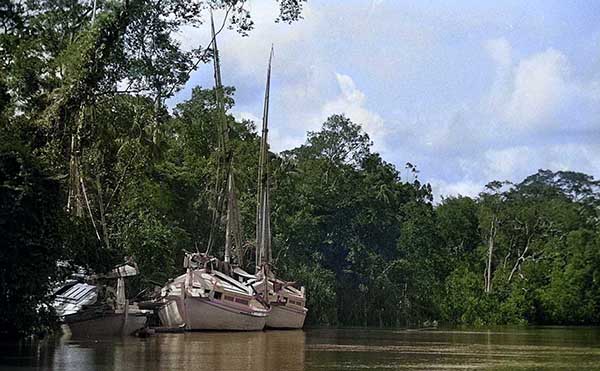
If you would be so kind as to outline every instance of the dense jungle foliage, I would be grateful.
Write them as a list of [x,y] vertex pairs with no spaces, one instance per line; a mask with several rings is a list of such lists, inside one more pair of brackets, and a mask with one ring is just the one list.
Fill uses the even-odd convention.
[[[228,10],[229,27],[251,37],[252,21],[243,1],[46,0],[17,2],[4,0],[0,2],[0,282],[0,333],[17,337],[43,331],[54,323],[49,304],[52,284],[76,265],[100,272],[132,255],[143,272],[135,288],[158,286],[181,271],[183,250],[203,250],[208,241],[217,158],[216,91],[195,87],[189,100],[169,108],[163,103],[188,81],[191,70],[213,58],[209,46],[183,51],[173,34],[182,26],[205,22],[209,7]],[[309,324],[396,326],[415,326],[432,319],[454,324],[600,324],[600,183],[587,175],[575,172],[542,170],[517,184],[493,181],[476,198],[450,197],[434,205],[431,187],[419,179],[417,168],[410,164],[400,170],[372,151],[370,139],[357,124],[340,114],[329,117],[318,132],[309,132],[305,145],[269,157],[272,174],[272,222],[275,268],[282,278],[298,281],[308,288]],[[228,117],[235,162],[235,174],[246,244],[247,265],[252,266],[259,143],[255,123]],[[277,21],[292,22],[301,18],[302,1],[277,0],[282,11]],[[228,109],[234,105],[235,88],[225,88]]]

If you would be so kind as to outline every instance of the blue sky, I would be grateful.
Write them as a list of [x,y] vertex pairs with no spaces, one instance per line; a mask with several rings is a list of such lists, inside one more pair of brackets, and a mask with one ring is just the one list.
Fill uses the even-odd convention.
[[[292,148],[304,142],[307,131],[318,130],[325,118],[334,113],[344,113],[363,128],[372,138],[375,150],[402,170],[406,161],[418,165],[421,180],[431,183],[437,198],[443,195],[475,195],[491,180],[519,181],[541,168],[582,171],[600,178],[600,1],[503,1],[499,2],[465,1],[308,1],[302,21],[290,25],[273,23],[277,13],[277,2],[252,0],[249,4],[256,26],[248,38],[231,31],[225,32],[219,38],[224,84],[237,87],[234,115],[260,121],[267,59],[271,42],[275,45],[271,94],[270,141],[275,151]],[[204,64],[193,74],[186,87],[171,100],[170,104],[189,98],[191,86],[212,86],[212,67]],[[183,46],[204,45],[211,39],[207,27],[183,30],[180,37]]]

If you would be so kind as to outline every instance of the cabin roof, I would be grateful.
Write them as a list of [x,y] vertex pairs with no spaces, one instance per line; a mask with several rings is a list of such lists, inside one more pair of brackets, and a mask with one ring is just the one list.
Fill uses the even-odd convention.
[[84,283],[80,283],[70,284],[70,283],[58,291],[55,298],[54,307],[59,316],[64,316],[78,312],[85,305],[95,304],[97,297],[97,286],[91,285]]

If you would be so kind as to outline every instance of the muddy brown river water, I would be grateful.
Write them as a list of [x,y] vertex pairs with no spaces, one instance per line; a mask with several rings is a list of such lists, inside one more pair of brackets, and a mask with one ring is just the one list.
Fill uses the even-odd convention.
[[455,329],[416,330],[368,329],[309,329],[302,331],[278,331],[243,333],[200,333],[160,334],[144,339],[134,337],[96,340],[52,339],[32,344],[0,344],[0,370],[228,370],[484,370],[600,370],[600,328],[544,327],[540,328]]

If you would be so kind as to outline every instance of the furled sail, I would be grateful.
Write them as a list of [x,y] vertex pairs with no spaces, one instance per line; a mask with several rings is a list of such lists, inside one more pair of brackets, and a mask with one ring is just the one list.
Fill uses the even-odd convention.
[[259,158],[258,175],[257,205],[256,222],[256,257],[257,271],[264,267],[268,267],[271,262],[272,257],[271,246],[270,204],[269,172],[268,159],[268,124],[269,98],[272,58],[273,56],[273,48],[272,46],[269,61],[267,74],[262,125],[262,131]]

